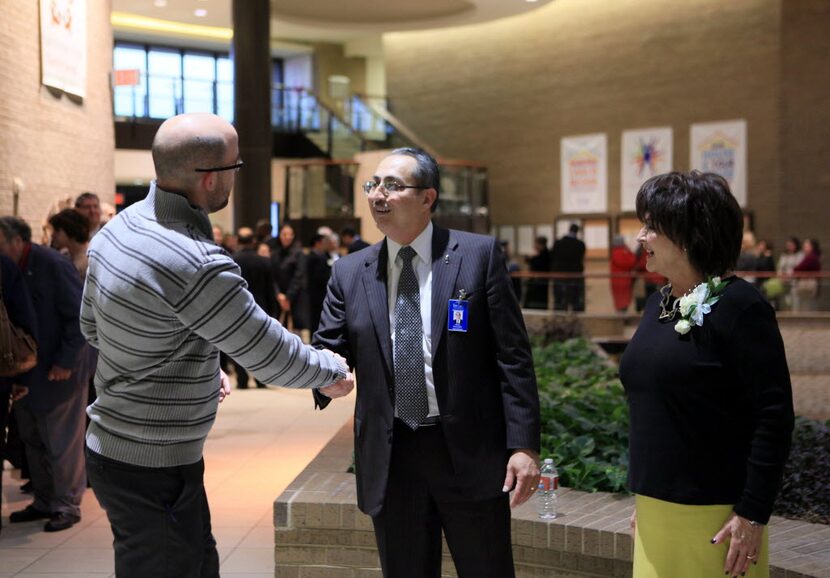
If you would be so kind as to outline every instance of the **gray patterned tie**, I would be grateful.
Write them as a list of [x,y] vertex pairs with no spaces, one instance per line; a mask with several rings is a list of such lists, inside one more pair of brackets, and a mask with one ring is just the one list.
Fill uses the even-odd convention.
[[398,287],[395,309],[395,340],[394,353],[395,401],[398,417],[409,427],[414,430],[428,416],[428,408],[422,340],[423,334],[418,281],[413,270],[412,260],[416,253],[410,246],[400,248],[399,254],[403,262]]

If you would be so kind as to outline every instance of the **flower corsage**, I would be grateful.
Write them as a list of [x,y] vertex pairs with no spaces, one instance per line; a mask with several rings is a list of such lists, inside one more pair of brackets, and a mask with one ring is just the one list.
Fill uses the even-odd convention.
[[699,284],[679,299],[679,312],[681,317],[674,326],[675,331],[682,335],[687,334],[693,326],[703,326],[704,316],[710,313],[714,304],[718,302],[720,295],[728,283],[719,277],[710,277],[704,282]]

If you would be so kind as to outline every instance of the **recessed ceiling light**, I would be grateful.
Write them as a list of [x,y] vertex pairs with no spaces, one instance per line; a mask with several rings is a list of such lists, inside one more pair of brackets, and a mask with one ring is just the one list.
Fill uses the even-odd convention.
[[194,10],[194,15],[197,17],[206,17],[207,15],[207,10],[205,9],[200,9],[202,8]]
[[167,0],[154,0],[154,6],[159,7],[166,7],[167,5]]
[[535,3],[539,1],[537,0],[526,0],[526,2],[531,3]]

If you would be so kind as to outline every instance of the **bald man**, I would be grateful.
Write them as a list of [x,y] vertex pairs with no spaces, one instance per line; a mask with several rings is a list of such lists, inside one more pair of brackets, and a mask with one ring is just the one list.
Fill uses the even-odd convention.
[[212,228],[207,215],[226,206],[238,171],[242,166],[235,129],[218,115],[188,114],[168,119],[159,129],[151,147],[156,174],[146,199],[133,205],[109,222],[90,244],[88,273],[81,311],[82,332],[100,353],[95,382],[98,398],[87,410],[91,420],[86,439],[88,476],[96,496],[107,513],[114,536],[116,576],[123,577],[217,577],[219,564],[203,480],[203,446],[220,402],[229,391],[227,379],[218,366],[220,349],[263,382],[293,388],[318,388],[331,398],[348,394],[354,382],[341,358],[306,346],[257,306],[232,258],[212,241]]

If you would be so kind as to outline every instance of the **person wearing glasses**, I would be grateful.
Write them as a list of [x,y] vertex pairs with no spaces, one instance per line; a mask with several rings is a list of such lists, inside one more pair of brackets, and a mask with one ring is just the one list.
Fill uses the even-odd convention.
[[231,389],[219,366],[220,349],[265,383],[294,388],[322,388],[330,398],[348,394],[354,383],[343,360],[332,354],[306,346],[257,305],[232,258],[213,242],[209,214],[227,205],[236,172],[242,167],[236,131],[226,120],[211,114],[183,114],[167,120],[160,127],[151,146],[156,175],[146,199],[129,207],[108,223],[90,243],[88,273],[81,310],[82,332],[100,354],[95,381],[98,397],[88,410],[91,421],[86,438],[88,475],[96,497],[107,514],[114,535],[115,569],[118,576],[219,577],[219,562],[203,480],[203,445],[216,415],[218,404]]
[[[312,343],[339,353],[356,369],[359,384],[355,414],[355,455],[358,507],[372,517],[384,576],[398,578],[440,576],[443,529],[460,578],[488,576],[514,577],[509,508],[527,501],[538,484],[540,432],[539,402],[529,342],[521,313],[497,239],[438,227],[430,219],[439,199],[439,175],[437,162],[421,149],[400,148],[385,157],[364,187],[375,223],[386,236],[381,242],[337,260],[333,267],[321,321]],[[320,408],[327,404],[323,390],[314,394]]]

